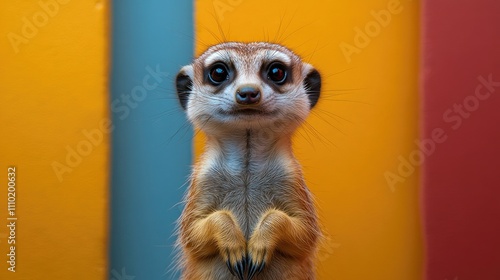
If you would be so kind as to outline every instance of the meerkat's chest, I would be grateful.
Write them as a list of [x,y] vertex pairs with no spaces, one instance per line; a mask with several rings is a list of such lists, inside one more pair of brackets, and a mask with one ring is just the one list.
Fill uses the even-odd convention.
[[247,236],[251,233],[259,218],[265,211],[271,208],[283,209],[287,203],[295,199],[294,190],[296,173],[275,161],[265,161],[256,163],[240,164],[229,161],[219,161],[209,166],[205,166],[211,170],[206,173],[206,187],[204,191],[210,192],[214,199],[214,208],[230,210],[235,214],[241,227]]

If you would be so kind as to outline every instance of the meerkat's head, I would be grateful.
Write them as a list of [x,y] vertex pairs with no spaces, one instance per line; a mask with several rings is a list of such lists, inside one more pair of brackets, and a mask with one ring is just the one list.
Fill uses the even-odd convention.
[[230,42],[212,46],[191,64],[183,67],[176,77],[176,86],[179,99],[182,106],[191,122],[206,132],[215,132],[219,130],[223,130],[263,128],[278,123],[283,130],[292,131],[306,118],[319,99],[321,86],[321,77],[318,71],[309,64],[304,62],[290,50],[280,45],[260,42],[254,43],[242,43]]

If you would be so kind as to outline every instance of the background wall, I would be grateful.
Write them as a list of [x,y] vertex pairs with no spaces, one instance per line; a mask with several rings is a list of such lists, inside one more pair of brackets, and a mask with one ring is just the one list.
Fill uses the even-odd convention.
[[113,8],[113,38],[111,100],[112,117],[115,128],[112,141],[113,153],[112,159],[111,210],[110,267],[109,278],[119,280],[133,277],[138,280],[169,279],[178,279],[175,270],[173,249],[175,223],[182,210],[181,202],[190,169],[192,154],[192,131],[185,118],[174,89],[174,79],[180,67],[191,62],[193,51],[193,6],[191,1],[155,1],[115,1]]
[[[499,234],[498,127],[499,54],[497,1],[424,1],[422,21],[418,17],[419,1],[403,0],[333,1],[195,0],[193,36],[193,4],[189,1],[117,1],[113,9],[112,38],[108,32],[108,1],[41,0],[0,3],[0,105],[1,136],[0,141],[0,210],[0,252],[7,261],[10,250],[7,217],[16,218],[16,273],[9,272],[5,261],[0,269],[0,279],[178,279],[172,269],[173,231],[193,156],[191,152],[191,129],[185,120],[173,90],[173,78],[179,68],[210,45],[223,41],[275,41],[291,48],[321,71],[325,83],[322,98],[303,128],[297,133],[294,146],[318,205],[326,238],[319,255],[318,279],[357,280],[362,279],[499,280]],[[11,216],[7,210],[8,167],[16,167],[16,206]],[[422,207],[426,229],[422,239],[419,223],[419,168],[422,164]],[[424,26],[421,69],[418,48],[420,23]],[[112,58],[111,97],[108,97],[108,61]],[[198,156],[203,146],[202,135],[196,135],[195,146]],[[109,134],[113,133],[111,183]],[[417,94],[419,72],[423,79],[421,96]],[[112,55],[107,48],[110,37],[114,41]],[[421,266],[425,239],[425,271]],[[418,124],[418,104],[422,105]]]
[[[108,116],[108,93],[107,89],[108,73],[108,1],[47,1],[2,1],[0,5],[0,103],[2,107],[0,111],[1,134],[0,141],[0,259],[0,279],[101,279],[107,274],[108,176],[109,133],[106,123]],[[16,197],[16,273],[8,271],[7,256],[11,245],[6,243],[11,234],[7,229],[7,166],[15,166],[17,182]]]
[[[295,139],[295,150],[304,168],[308,184],[316,197],[327,239],[320,253],[319,279],[354,280],[421,279],[422,246],[419,223],[418,194],[418,167],[406,171],[405,162],[416,145],[414,141],[418,138],[417,114],[418,38],[419,34],[418,1],[373,0],[367,1],[268,1],[223,0],[213,1],[197,0],[196,5],[196,53],[199,54],[210,45],[223,41],[244,41],[269,40],[285,44],[319,69],[324,79],[324,89],[319,104]],[[197,154],[202,150],[203,139],[199,136],[196,140]]]
[[[427,250],[426,267],[426,280],[453,280],[472,279],[491,280],[500,279],[500,168],[500,109],[500,20],[498,16],[500,2],[494,0],[470,1],[429,1],[424,4],[422,23],[424,27],[422,67],[423,78],[422,113],[423,137],[429,150],[425,157],[422,204],[425,216],[425,233]],[[442,135],[436,139],[436,133]]]

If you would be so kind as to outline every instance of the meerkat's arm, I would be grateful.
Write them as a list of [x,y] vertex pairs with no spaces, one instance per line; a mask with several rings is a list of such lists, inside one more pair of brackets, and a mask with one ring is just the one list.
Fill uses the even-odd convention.
[[188,203],[185,217],[181,225],[182,229],[182,241],[188,254],[189,258],[200,259],[217,254],[221,256],[226,263],[233,276],[236,272],[242,280],[245,267],[246,245],[246,240],[242,231],[235,217],[230,211],[220,210],[209,212],[210,207],[207,205],[193,205]]
[[271,209],[263,214],[254,231],[248,243],[248,252],[250,260],[249,269],[249,280],[255,273],[259,273],[269,261],[277,247],[281,252],[294,257],[299,257],[306,252],[310,252],[314,246],[315,242],[318,237],[318,233],[313,230],[316,221],[304,216],[299,216],[293,217],[280,210],[275,209]]

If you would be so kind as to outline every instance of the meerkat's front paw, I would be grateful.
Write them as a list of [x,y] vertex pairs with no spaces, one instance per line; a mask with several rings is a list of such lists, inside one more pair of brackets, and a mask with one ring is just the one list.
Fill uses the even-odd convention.
[[229,239],[221,244],[219,244],[219,248],[222,256],[230,272],[241,280],[244,280],[244,272],[247,266],[245,250],[246,250],[246,242],[244,237],[241,233],[241,235],[233,239]]
[[274,249],[268,244],[261,235],[255,235],[250,238],[248,245],[248,253],[247,260],[249,268],[248,271],[248,280],[250,280],[261,272],[269,261],[271,254]]

